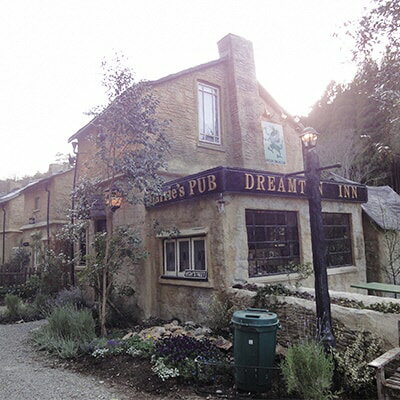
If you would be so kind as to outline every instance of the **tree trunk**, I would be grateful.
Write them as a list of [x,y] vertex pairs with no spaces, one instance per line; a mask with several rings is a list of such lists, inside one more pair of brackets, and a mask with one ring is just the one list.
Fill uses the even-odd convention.
[[109,265],[110,245],[113,232],[113,213],[110,207],[106,205],[106,224],[107,228],[106,241],[106,246],[104,260],[103,264],[102,279],[101,298],[100,321],[101,336],[107,336],[106,321],[107,315],[108,289],[109,284],[108,280],[111,279],[111,275],[109,273]]

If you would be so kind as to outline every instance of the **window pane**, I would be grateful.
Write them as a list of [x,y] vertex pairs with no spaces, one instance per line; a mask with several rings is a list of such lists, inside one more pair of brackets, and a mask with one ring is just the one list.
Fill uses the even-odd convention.
[[288,271],[288,266],[290,262],[299,263],[299,248],[297,220],[296,212],[257,210],[246,210],[246,221],[248,237],[249,255],[248,253],[249,267],[249,277],[289,272]]
[[170,272],[175,271],[175,242],[166,242],[165,248],[166,266],[166,271]]
[[350,214],[338,213],[323,213],[323,217],[324,231],[327,249],[328,259],[328,267],[352,265],[353,262],[352,257],[352,251],[350,218]]
[[206,269],[205,258],[205,244],[204,240],[193,240],[194,263],[194,266],[193,266],[195,270],[204,270]]
[[219,118],[218,95],[218,90],[209,86],[199,84],[198,88],[199,124],[199,132],[200,140],[212,143],[220,143],[219,134]]
[[203,119],[204,111],[203,96],[203,92],[199,91],[198,99],[199,103],[199,128],[201,133],[205,132],[204,131],[204,117]]
[[190,268],[190,264],[189,245],[189,240],[185,241],[180,241],[178,242],[179,250],[179,272],[183,272],[188,269]]

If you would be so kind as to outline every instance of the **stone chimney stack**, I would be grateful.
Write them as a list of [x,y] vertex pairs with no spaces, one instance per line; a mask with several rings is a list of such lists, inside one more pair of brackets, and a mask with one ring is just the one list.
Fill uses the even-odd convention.
[[260,168],[259,160],[263,159],[263,144],[260,117],[262,113],[262,105],[259,96],[258,82],[256,77],[253,47],[251,42],[243,38],[232,34],[228,34],[218,42],[218,46],[220,57],[227,57],[228,79],[228,93],[230,112],[232,125],[233,161],[235,165],[250,168]]
[[66,163],[50,163],[49,166],[48,173],[51,175],[66,171],[68,168],[68,164]]

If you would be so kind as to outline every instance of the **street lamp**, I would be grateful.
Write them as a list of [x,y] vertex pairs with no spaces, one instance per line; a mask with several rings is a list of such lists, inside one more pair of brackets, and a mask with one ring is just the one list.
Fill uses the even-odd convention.
[[327,269],[327,253],[322,216],[320,185],[320,181],[321,169],[318,155],[315,148],[318,136],[318,134],[315,129],[308,127],[303,129],[302,134],[300,135],[303,145],[303,154],[305,165],[306,189],[309,205],[310,224],[313,258],[313,264],[315,280],[315,294],[318,335],[320,339],[326,348],[335,346],[335,338],[332,331],[331,308],[328,286]]

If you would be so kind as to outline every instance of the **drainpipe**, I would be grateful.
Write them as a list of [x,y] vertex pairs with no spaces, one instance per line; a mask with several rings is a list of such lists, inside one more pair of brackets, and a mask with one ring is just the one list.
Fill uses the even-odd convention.
[[[71,225],[74,225],[75,219],[75,192],[77,180],[77,168],[78,164],[79,150],[77,152],[77,146],[73,144],[73,152],[75,155],[74,171],[73,182],[73,188],[71,202]],[[73,239],[71,247],[71,261],[71,285],[75,287],[75,242]]]
[[48,188],[48,186],[46,186],[45,190],[47,193],[47,223],[46,227],[47,231],[47,236],[48,240],[47,241],[47,246],[49,250],[50,248],[50,191]]
[[5,236],[6,218],[6,211],[4,205],[2,206],[3,214],[3,219],[2,236],[2,265],[4,265],[5,261]]

